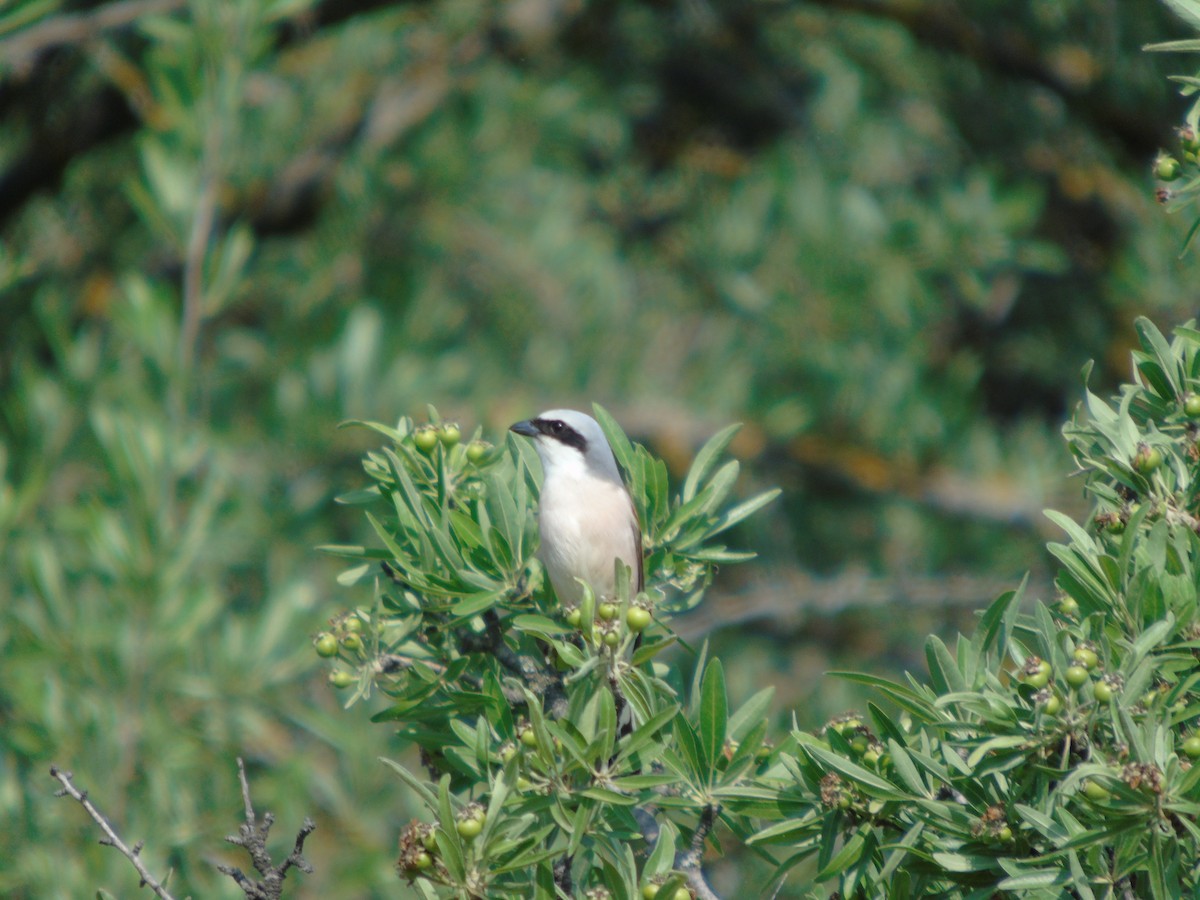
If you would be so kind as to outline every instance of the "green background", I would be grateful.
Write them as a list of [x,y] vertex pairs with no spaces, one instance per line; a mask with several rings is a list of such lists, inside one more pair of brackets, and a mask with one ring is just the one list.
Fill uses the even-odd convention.
[[[0,7],[0,737],[0,895],[22,899],[135,893],[137,877],[47,776],[51,762],[72,770],[129,841],[146,838],[145,861],[182,895],[237,896],[211,862],[247,863],[221,844],[241,816],[233,758],[246,756],[258,807],[275,811],[280,856],[306,813],[318,822],[306,850],[318,872],[293,883],[291,897],[403,896],[391,864],[396,832],[415,810],[375,757],[402,752],[360,706],[343,713],[308,642],[331,615],[370,598],[336,585],[340,564],[312,548],[366,538],[366,523],[332,498],[359,485],[370,433],[336,428],[346,418],[424,417],[425,404],[498,442],[508,424],[551,406],[602,404],[679,475],[704,437],[739,420],[744,494],[779,484],[785,497],[735,536],[762,559],[723,571],[704,605],[677,625],[688,640],[712,639],[736,700],[775,683],[778,721],[812,728],[862,700],[824,670],[920,671],[923,635],[969,628],[975,611],[1029,572],[1034,596],[1051,595],[1045,507],[1087,511],[1057,430],[1081,393],[1080,368],[1094,358],[1093,387],[1102,394],[1127,376],[1136,314],[1168,327],[1196,314],[1197,259],[1180,254],[1189,220],[1164,213],[1149,169],[1185,109],[1166,77],[1186,61],[1142,52],[1143,44],[1189,35],[1164,6],[1103,0],[736,2],[275,2],[28,2]],[[711,867],[718,891],[752,884],[758,869],[738,853]]]

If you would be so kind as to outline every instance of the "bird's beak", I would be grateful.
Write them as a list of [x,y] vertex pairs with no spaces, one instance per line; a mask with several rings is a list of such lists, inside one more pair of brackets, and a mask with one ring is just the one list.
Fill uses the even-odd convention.
[[529,437],[537,437],[540,433],[531,420],[524,420],[511,425],[509,430],[518,434]]

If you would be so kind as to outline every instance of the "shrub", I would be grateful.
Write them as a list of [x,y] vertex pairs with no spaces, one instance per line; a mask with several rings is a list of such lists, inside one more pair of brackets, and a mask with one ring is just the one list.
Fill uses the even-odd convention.
[[[1003,594],[983,613],[977,630],[950,648],[934,636],[926,643],[929,677],[899,683],[861,673],[836,673],[875,690],[879,701],[836,718],[815,734],[795,729],[772,750],[765,718],[769,688],[730,711],[721,664],[702,650],[689,687],[659,655],[674,642],[670,618],[698,602],[716,564],[747,558],[716,542],[724,531],[772,499],[774,491],[725,508],[738,464],[716,462],[734,433],[728,428],[702,449],[678,496],[670,500],[665,468],[597,410],[632,489],[646,532],[648,590],[631,597],[626,579],[617,610],[599,610],[590,594],[579,609],[557,608],[535,561],[531,504],[539,483],[530,449],[516,442],[471,461],[461,443],[417,447],[411,420],[393,428],[367,423],[390,443],[365,459],[371,486],[343,499],[365,505],[380,547],[332,548],[359,561],[343,580],[360,583],[380,564],[371,601],[339,621],[341,661],[355,700],[381,689],[392,705],[376,717],[420,748],[424,774],[389,763],[429,811],[400,834],[400,873],[430,895],[443,888],[467,896],[585,894],[685,889],[707,897],[699,857],[728,834],[775,859],[779,879],[811,857],[817,883],[831,883],[842,896],[992,895],[995,890],[1077,896],[1170,897],[1197,887],[1200,727],[1196,558],[1200,553],[1200,331],[1182,326],[1170,343],[1145,319],[1138,321],[1137,379],[1109,403],[1091,393],[1063,432],[1095,508],[1087,523],[1048,511],[1067,539],[1048,548],[1061,563],[1055,598],[1023,603],[1023,588]],[[651,610],[653,623],[643,632],[628,627],[633,608]]]

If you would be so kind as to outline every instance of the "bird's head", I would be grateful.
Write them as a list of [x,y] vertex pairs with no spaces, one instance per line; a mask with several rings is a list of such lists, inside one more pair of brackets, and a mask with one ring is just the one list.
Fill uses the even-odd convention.
[[600,426],[591,416],[576,410],[557,409],[544,412],[534,418],[516,423],[509,428],[512,432],[532,438],[546,475],[575,473],[596,475],[608,479],[621,480],[614,455]]

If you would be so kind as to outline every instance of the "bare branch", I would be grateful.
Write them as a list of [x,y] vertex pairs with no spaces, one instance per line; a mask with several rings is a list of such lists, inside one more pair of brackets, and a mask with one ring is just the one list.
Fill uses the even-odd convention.
[[232,878],[249,900],[280,900],[282,893],[283,883],[290,868],[295,867],[308,874],[314,871],[302,855],[304,841],[315,828],[315,824],[310,818],[306,817],[296,838],[293,849],[287,858],[277,866],[273,864],[265,845],[275,818],[271,812],[265,813],[260,822],[253,808],[243,760],[239,757],[237,761],[245,813],[245,822],[240,826],[238,835],[225,837],[227,842],[245,848],[255,868],[264,878],[255,882],[235,866],[217,865],[218,871]]
[[714,826],[720,811],[720,804],[710,803],[704,807],[700,818],[687,850],[679,854],[676,859],[676,866],[684,875],[688,886],[698,900],[721,900],[708,884],[701,866],[705,843]]
[[[826,577],[818,577],[797,567],[778,569],[770,580],[757,581],[736,592],[711,591],[705,603],[673,622],[673,629],[685,640],[695,640],[719,628],[743,626],[753,622],[770,621],[773,626],[771,632],[783,639],[801,633],[812,620],[835,616],[846,611],[879,608],[894,608],[943,610],[980,608],[1015,585],[1012,580],[955,574],[876,577],[865,571],[851,569]],[[1050,581],[1034,573],[1026,590],[1033,596],[1051,597],[1055,591]]]
[[139,841],[131,848],[125,844],[105,817],[88,799],[87,792],[78,790],[72,783],[72,773],[63,771],[52,764],[50,768],[50,775],[62,784],[62,789],[57,792],[57,796],[69,796],[79,802],[105,834],[99,843],[116,848],[129,860],[137,871],[141,879],[140,886],[150,887],[154,894],[162,900],[176,900],[160,882],[152,876],[140,859],[140,852],[144,844]]
[[94,40],[104,32],[128,26],[144,16],[169,13],[184,7],[187,0],[123,0],[119,2],[106,4],[86,13],[56,15],[0,41],[0,65],[6,64],[15,70],[21,71],[33,65],[41,53],[52,48],[68,44],[79,44]]

